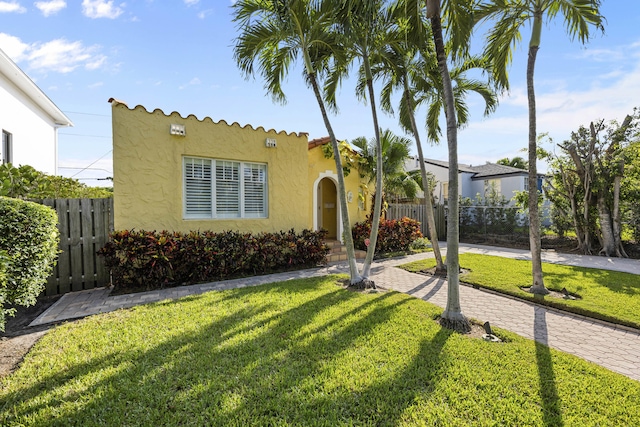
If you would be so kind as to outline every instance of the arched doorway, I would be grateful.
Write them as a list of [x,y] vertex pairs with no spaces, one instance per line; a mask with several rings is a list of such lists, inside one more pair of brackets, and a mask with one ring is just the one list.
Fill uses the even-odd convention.
[[328,232],[327,239],[338,239],[339,233],[339,207],[337,201],[337,189],[334,180],[328,177],[324,177],[318,181],[315,207],[317,216],[317,229],[326,229]]

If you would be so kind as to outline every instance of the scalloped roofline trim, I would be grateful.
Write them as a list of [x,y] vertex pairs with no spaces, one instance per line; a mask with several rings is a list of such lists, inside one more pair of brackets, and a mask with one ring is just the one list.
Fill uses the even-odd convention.
[[166,117],[177,116],[184,120],[192,118],[201,123],[208,121],[214,124],[224,124],[230,127],[237,125],[239,128],[244,129],[248,128],[254,131],[262,131],[266,133],[274,133],[277,135],[283,134],[287,136],[305,137],[308,138],[308,132],[287,132],[283,130],[277,131],[272,128],[268,130],[262,126],[255,127],[250,124],[242,125],[237,122],[230,123],[223,119],[216,122],[211,117],[207,116],[200,120],[195,114],[190,114],[184,118],[179,112],[174,111],[169,114],[158,108],[157,108],[152,111],[147,110],[147,108],[140,104],[130,108],[125,102],[112,97],[108,101],[114,109],[117,105],[122,105],[131,111],[141,110],[149,114],[153,114],[158,112],[162,114]]

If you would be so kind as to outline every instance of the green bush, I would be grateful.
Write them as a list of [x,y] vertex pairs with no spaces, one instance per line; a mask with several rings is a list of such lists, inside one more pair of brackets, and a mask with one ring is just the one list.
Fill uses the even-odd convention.
[[9,163],[0,165],[0,196],[4,196],[16,198],[27,199],[62,198],[108,198],[113,196],[113,192],[111,188],[96,187],[90,187],[76,179],[59,176],[49,175],[39,171],[28,165],[24,165],[15,167]]
[[5,308],[5,305],[18,305],[27,306],[35,304],[36,298],[44,289],[47,278],[52,272],[58,251],[58,245],[59,233],[57,227],[57,215],[55,211],[48,207],[34,203],[0,196],[0,330],[4,330],[5,320],[6,315],[11,315],[15,312],[15,308]]
[[424,250],[428,249],[432,247],[432,245],[428,238],[424,237],[420,237],[413,241],[410,246],[410,249],[415,250]]
[[[382,253],[393,252],[408,251],[412,243],[417,239],[423,237],[420,228],[420,223],[412,218],[404,217],[399,220],[380,220],[378,236],[376,246],[376,252]],[[352,229],[352,235],[356,249],[366,250],[367,246],[366,242],[369,238],[372,224],[368,221],[363,221],[354,225]]]
[[298,234],[293,230],[276,233],[262,233],[255,235],[233,231],[218,233],[209,231],[184,233],[164,231],[129,231],[125,230],[112,233],[110,242],[97,253],[104,257],[106,266],[111,269],[114,284],[117,289],[132,288],[151,289],[197,283],[250,275],[265,274],[288,269],[317,265],[324,262],[329,250],[323,240],[326,236],[326,231],[315,231],[305,230]]

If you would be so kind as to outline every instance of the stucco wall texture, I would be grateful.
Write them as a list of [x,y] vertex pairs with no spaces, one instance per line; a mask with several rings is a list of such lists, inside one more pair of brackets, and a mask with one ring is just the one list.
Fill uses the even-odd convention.
[[[114,172],[114,225],[116,230],[131,229],[182,231],[205,230],[217,231],[234,230],[254,233],[287,230],[315,229],[313,187],[320,176],[330,175],[335,179],[335,165],[332,159],[324,159],[321,148],[308,150],[308,140],[306,134],[285,133],[220,121],[215,123],[209,116],[201,120],[191,114],[185,118],[175,111],[168,115],[158,109],[150,112],[141,106],[130,108],[122,102],[112,99],[113,156]],[[185,219],[183,196],[183,160],[184,156],[267,164],[268,217],[263,219]],[[349,205],[349,212],[352,223],[363,220],[367,213],[358,209],[358,189],[361,180],[355,171],[346,178],[348,191],[353,192],[353,200]],[[169,130],[172,124],[184,125],[185,136],[172,135]],[[267,138],[275,139],[277,147],[267,147],[265,143]]]
[[[307,135],[279,133],[249,126],[242,127],[236,123],[228,124],[224,121],[216,122],[209,118],[201,120],[192,115],[184,118],[176,112],[167,115],[159,109],[149,113],[142,105],[131,109],[117,101],[112,101],[115,229],[169,230],[173,231],[208,230],[216,231],[233,230],[256,233],[261,231],[270,232],[294,228],[299,231],[313,226],[309,217],[311,198],[308,185],[307,148]],[[267,164],[268,206],[268,218],[262,219],[184,219],[183,208],[183,156],[262,163]],[[185,126],[185,136],[170,135],[170,124],[180,124]],[[266,138],[276,139],[277,147],[267,148],[265,142]]]

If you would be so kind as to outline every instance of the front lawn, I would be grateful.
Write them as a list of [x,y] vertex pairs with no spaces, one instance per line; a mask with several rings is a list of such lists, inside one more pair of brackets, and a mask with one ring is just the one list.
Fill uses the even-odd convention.
[[[560,291],[564,288],[571,294],[579,296],[576,300],[554,298],[546,296],[543,301],[520,288],[532,285],[532,267],[530,261],[512,259],[494,256],[464,253],[460,255],[460,266],[469,272],[460,276],[461,281],[525,299],[532,300],[569,311],[638,328],[640,328],[640,275],[613,271],[543,263],[544,285],[551,290]],[[435,266],[435,259],[426,259],[399,266],[407,271],[418,272]]]
[[223,426],[387,426],[578,425],[640,425],[640,383],[588,362],[501,330],[497,332],[508,342],[497,344],[443,330],[435,320],[442,310],[417,298],[394,292],[367,294],[353,292],[336,285],[337,275],[205,294],[110,313],[63,325],[48,333],[28,355],[18,371],[0,381],[0,425],[153,426],[202,425]]

